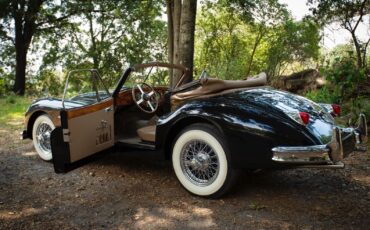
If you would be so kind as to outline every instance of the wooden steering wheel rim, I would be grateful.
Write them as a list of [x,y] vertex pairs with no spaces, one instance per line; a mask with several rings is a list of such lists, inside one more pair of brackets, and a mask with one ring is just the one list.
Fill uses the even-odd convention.
[[[143,112],[151,114],[157,111],[159,102],[158,98],[155,97],[156,92],[153,87],[146,83],[139,83],[141,84],[136,84],[132,89],[132,97],[135,103]],[[135,92],[138,88],[140,92],[141,93],[139,102],[136,98],[135,93]],[[145,93],[143,89],[140,85],[144,85],[150,89],[150,91],[149,93]],[[148,104],[151,109],[152,110],[148,110],[143,107],[142,104],[146,102]],[[151,104],[150,100],[154,95],[155,101],[155,105],[153,108],[152,102]],[[148,97],[147,99],[143,97]]]

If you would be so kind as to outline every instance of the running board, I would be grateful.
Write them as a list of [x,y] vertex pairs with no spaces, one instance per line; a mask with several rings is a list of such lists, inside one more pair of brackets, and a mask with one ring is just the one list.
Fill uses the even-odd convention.
[[144,142],[142,141],[138,138],[129,138],[127,139],[121,139],[116,141],[116,144],[127,147],[142,149],[147,150],[156,150],[155,145],[149,142]]

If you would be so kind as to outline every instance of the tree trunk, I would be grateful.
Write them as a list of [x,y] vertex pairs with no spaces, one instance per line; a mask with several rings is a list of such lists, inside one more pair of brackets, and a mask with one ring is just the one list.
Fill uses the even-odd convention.
[[[168,34],[168,40],[167,44],[168,50],[168,60],[170,64],[173,64],[174,56],[173,58],[174,52],[174,38],[173,19],[173,14],[172,16],[173,8],[173,4],[172,0],[168,0],[166,1],[167,9],[167,18],[168,24],[167,22]],[[173,70],[169,68],[169,72],[170,86],[173,86]]]
[[[173,12],[172,16],[173,26],[173,58],[172,63],[176,64],[180,64],[180,51],[179,47],[180,43],[180,29],[181,23],[182,5],[181,0],[174,0],[173,3]],[[179,71],[175,70],[173,74],[173,78],[172,80],[173,86],[175,86],[181,76],[181,72]]]
[[357,38],[355,34],[355,31],[351,31],[351,33],[354,44],[356,52],[357,60],[357,66],[358,68],[362,68],[363,67],[361,50],[360,44],[358,43]]
[[246,72],[246,77],[248,77],[251,71],[252,66],[255,53],[260,42],[262,38],[263,37],[262,32],[259,32],[256,38],[256,40],[252,51],[248,65],[247,74]]
[[[182,9],[181,19],[180,34],[179,55],[180,53],[180,63],[186,67],[190,69],[190,74],[188,79],[185,80],[189,82],[192,80],[193,67],[194,51],[194,38],[195,26],[196,12],[197,0],[187,0],[183,2]],[[177,81],[180,79],[174,79]]]
[[13,89],[13,92],[18,95],[22,95],[22,97],[25,93],[26,70],[27,58],[27,53],[28,47],[24,47],[23,44],[16,44],[16,72],[15,81]]
[[13,6],[13,16],[15,28],[15,37],[16,59],[16,71],[15,82],[13,88],[14,92],[19,95],[24,95],[25,91],[26,74],[27,58],[27,53],[37,26],[35,22],[39,11],[43,2],[42,0],[24,1],[17,1],[15,0],[12,2]]
[[[167,0],[168,35],[168,59],[169,63],[181,64],[190,69],[192,74],[193,65],[194,47],[195,16],[196,18],[196,8],[197,0]],[[181,72],[176,70],[173,72],[170,71],[171,86],[174,86],[179,80],[181,76]],[[191,80],[191,76],[187,81]]]

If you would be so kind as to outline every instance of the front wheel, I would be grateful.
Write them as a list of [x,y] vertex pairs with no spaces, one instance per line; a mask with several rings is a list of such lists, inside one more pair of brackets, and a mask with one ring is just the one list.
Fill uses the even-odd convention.
[[230,167],[229,160],[230,158],[226,146],[223,142],[224,139],[220,133],[216,129],[209,125],[203,124],[195,124],[182,131],[178,136],[173,147],[172,162],[175,173],[182,186],[191,193],[196,195],[214,198],[220,197],[228,191],[231,186],[235,176],[235,171]]
[[35,120],[32,131],[33,144],[35,148],[36,151],[41,159],[48,161],[52,160],[51,146],[50,137],[51,133],[55,128],[55,126],[49,117],[49,116],[45,115],[41,115]]

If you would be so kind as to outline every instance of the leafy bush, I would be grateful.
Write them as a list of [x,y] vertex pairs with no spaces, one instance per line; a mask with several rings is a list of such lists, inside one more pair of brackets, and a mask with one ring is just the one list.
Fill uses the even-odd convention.
[[334,92],[329,90],[328,87],[323,87],[322,89],[309,91],[306,95],[306,97],[316,102],[323,103],[338,103],[339,99],[339,96]]
[[337,95],[340,103],[341,103],[352,98],[356,98],[360,95],[358,95],[357,87],[366,79],[365,70],[364,68],[359,69],[356,65],[355,59],[352,54],[348,57],[339,57],[335,58],[333,62],[328,62],[325,67],[320,70],[325,77],[329,84],[328,86],[333,93],[331,94]]
[[[306,94],[307,97],[317,102],[330,103],[339,103],[342,107],[342,114],[350,114],[352,118],[352,122],[356,121],[359,113],[365,113],[366,117],[370,117],[370,106],[369,91],[366,87],[362,87],[366,81],[366,68],[358,68],[356,64],[356,59],[353,55],[353,52],[347,52],[343,54],[344,50],[339,56],[330,57],[323,68],[320,69],[321,74],[326,78],[327,82],[326,86],[316,91],[311,91]],[[348,51],[348,47],[343,47],[347,49]]]

